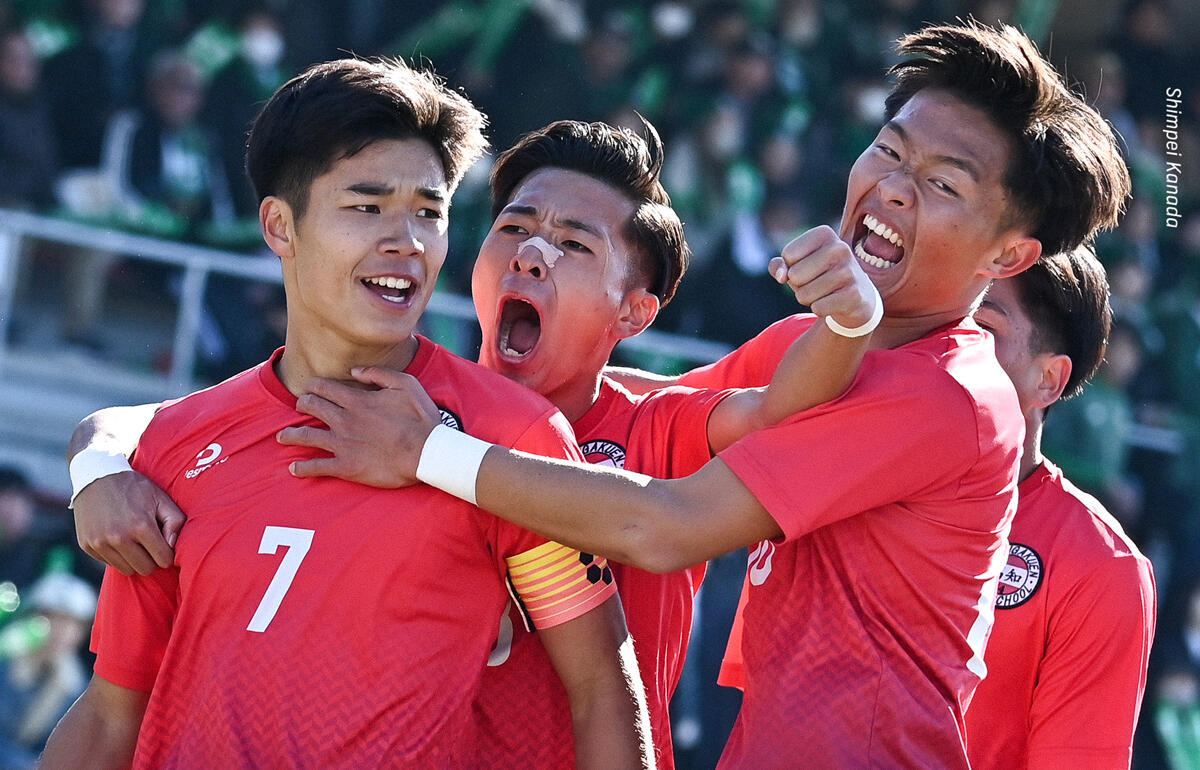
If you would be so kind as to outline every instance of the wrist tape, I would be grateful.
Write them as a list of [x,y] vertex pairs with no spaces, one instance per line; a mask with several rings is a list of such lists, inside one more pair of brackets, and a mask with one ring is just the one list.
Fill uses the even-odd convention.
[[845,327],[838,323],[830,316],[824,316],[825,323],[832,331],[841,336],[852,338],[863,336],[874,331],[882,319],[884,311],[883,303],[877,288],[872,284],[874,295],[874,307],[870,319],[862,325],[852,328]]
[[476,483],[479,469],[485,454],[494,445],[440,424],[429,434],[421,451],[416,474],[418,480],[471,503],[476,504]]
[[97,448],[85,448],[73,457],[69,464],[69,472],[72,484],[72,493],[68,507],[73,508],[75,500],[81,491],[95,480],[109,475],[132,470],[129,460],[124,454]]

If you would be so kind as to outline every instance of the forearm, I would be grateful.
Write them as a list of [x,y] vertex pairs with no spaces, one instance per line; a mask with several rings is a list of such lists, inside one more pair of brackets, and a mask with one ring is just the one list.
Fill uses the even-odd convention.
[[666,482],[639,475],[531,455],[502,447],[493,447],[484,458],[476,482],[476,494],[479,507],[492,512],[520,526],[582,551],[602,554],[619,562],[650,569],[657,565],[642,564],[643,543],[658,539],[671,528],[662,521],[670,518],[671,496]]
[[792,344],[778,366],[770,384],[764,393],[758,421],[766,425],[773,425],[791,415],[838,397],[848,390],[870,345],[870,335],[851,338],[836,334],[819,320]]
[[[60,768],[67,770],[84,767],[102,770],[109,768],[126,768],[131,764],[148,695],[121,689],[116,701],[98,693],[94,686],[90,686],[58,723],[47,742],[39,767],[49,770]],[[115,685],[107,685],[106,690],[112,690]]]
[[632,638],[627,635],[619,650],[623,671],[631,674],[623,681],[599,683],[597,697],[571,698],[571,706],[577,768],[604,770],[611,768],[656,768],[655,754],[644,690],[638,671]]
[[110,407],[96,412],[84,418],[75,429],[68,446],[67,453],[68,461],[85,448],[94,448],[130,456],[160,405],[156,403],[136,406]]
[[558,461],[493,446],[485,455],[476,478],[475,488],[478,506],[523,527],[585,552],[599,553],[616,561],[660,573],[676,571],[749,544],[781,534],[777,524],[723,462],[714,459],[690,477],[672,480],[654,479],[620,470]]

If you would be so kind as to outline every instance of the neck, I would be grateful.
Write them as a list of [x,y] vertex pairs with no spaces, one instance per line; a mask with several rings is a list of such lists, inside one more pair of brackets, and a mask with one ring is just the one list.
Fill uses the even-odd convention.
[[1026,425],[1025,436],[1019,470],[1019,480],[1023,481],[1030,477],[1033,473],[1042,463],[1044,459],[1040,449],[1040,444],[1044,422],[1042,410],[1034,408],[1035,414],[1026,416]]
[[870,347],[874,349],[889,349],[899,347],[914,341],[937,329],[959,321],[971,313],[970,307],[931,315],[915,317],[898,317],[885,315],[872,336]]
[[366,346],[350,344],[343,339],[327,340],[309,340],[289,327],[285,339],[285,350],[274,368],[282,383],[294,395],[298,396],[308,391],[308,380],[317,377],[354,382],[350,372],[353,367],[382,366],[397,370],[404,370],[412,361],[418,347],[417,339],[411,335],[399,342],[380,346]]
[[565,384],[552,392],[542,394],[573,424],[581,418],[594,406],[598,399],[602,372],[598,371],[591,378],[583,377],[577,378]]

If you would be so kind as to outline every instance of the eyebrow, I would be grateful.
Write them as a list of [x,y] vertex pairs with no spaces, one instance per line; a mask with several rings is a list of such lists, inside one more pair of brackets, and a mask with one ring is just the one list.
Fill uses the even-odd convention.
[[[349,185],[346,189],[350,192],[357,194],[369,196],[385,196],[394,193],[396,188],[384,183],[361,182]],[[424,186],[417,188],[417,193],[426,199],[439,202],[446,200],[446,195],[445,191],[437,187]]]
[[981,301],[978,309],[987,309],[1003,317],[1007,317],[1007,314],[999,305],[985,298]]
[[[966,159],[948,155],[935,155],[932,159],[936,162],[958,168],[968,175],[976,182],[980,182],[980,175],[976,164]],[[910,140],[907,131],[893,119],[888,121],[884,126],[898,135],[907,145]]]
[[[604,237],[601,231],[597,226],[582,220],[571,218],[556,219],[555,225],[585,232],[599,239]],[[521,204],[510,204],[503,209],[501,213],[505,213],[536,217],[538,213],[537,207]]]

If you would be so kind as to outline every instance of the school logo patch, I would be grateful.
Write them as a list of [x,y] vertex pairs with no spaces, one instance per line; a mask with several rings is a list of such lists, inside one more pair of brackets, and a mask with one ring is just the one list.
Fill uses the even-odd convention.
[[580,448],[585,460],[591,464],[601,465],[623,469],[625,466],[626,450],[620,445],[608,440],[594,440],[582,444]]
[[455,413],[448,409],[439,405],[438,408],[441,415],[441,424],[452,429],[459,431],[464,431],[461,420]]
[[1008,561],[1000,576],[996,606],[1000,609],[1009,609],[1017,607],[1025,603],[1035,594],[1041,583],[1044,575],[1044,566],[1040,556],[1030,547],[1015,542],[1010,544],[1010,551]]

